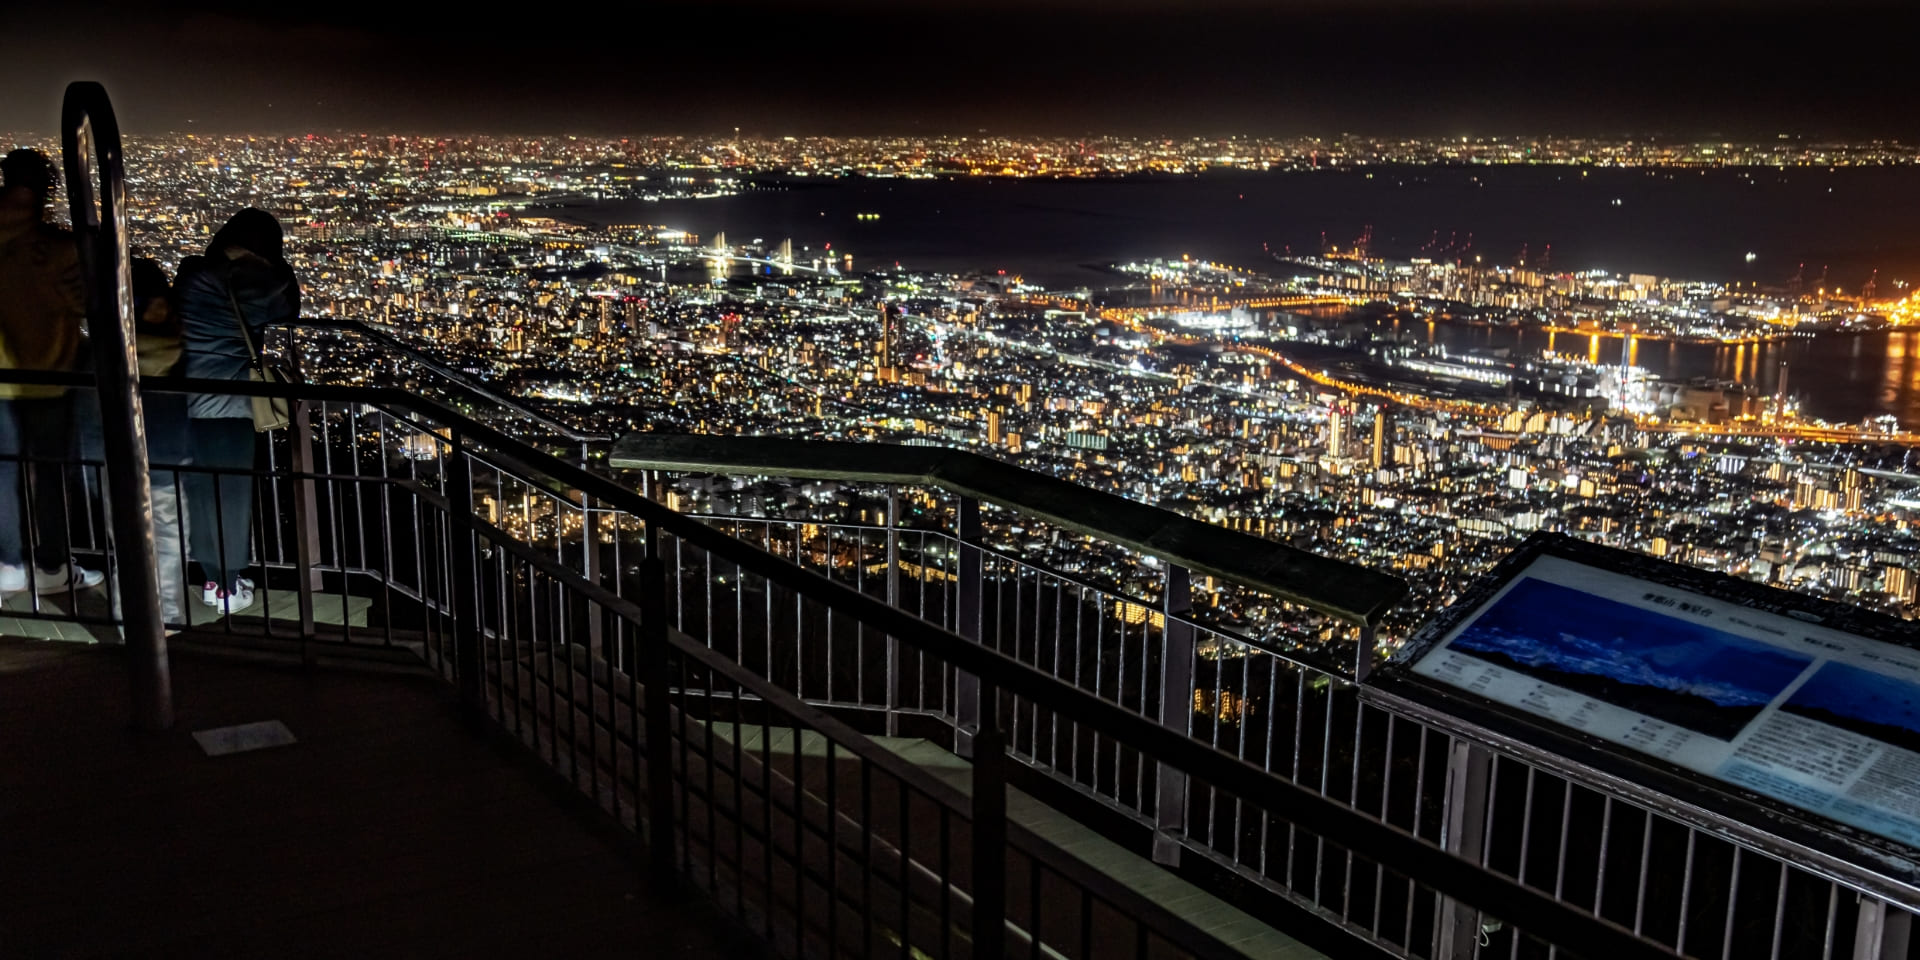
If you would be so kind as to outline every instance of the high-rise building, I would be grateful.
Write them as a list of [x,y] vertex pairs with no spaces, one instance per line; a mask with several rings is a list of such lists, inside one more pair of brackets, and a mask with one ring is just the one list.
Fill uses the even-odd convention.
[[1840,488],[1843,508],[1850,512],[1860,511],[1864,505],[1864,482],[1860,469],[1849,465],[1842,473]]
[[1890,564],[1883,567],[1883,576],[1882,589],[1904,603],[1914,600],[1915,578],[1913,571],[1904,565]]
[[1391,449],[1388,444],[1388,426],[1386,409],[1382,407],[1376,411],[1373,427],[1371,466],[1376,469],[1389,465],[1391,461]]
[[1330,456],[1344,456],[1347,439],[1346,409],[1342,406],[1337,405],[1332,408],[1330,416],[1330,425],[1327,449]]
[[880,342],[878,360],[878,366],[882,369],[892,368],[893,363],[892,351],[893,347],[893,330],[894,308],[889,304],[882,304],[880,310]]

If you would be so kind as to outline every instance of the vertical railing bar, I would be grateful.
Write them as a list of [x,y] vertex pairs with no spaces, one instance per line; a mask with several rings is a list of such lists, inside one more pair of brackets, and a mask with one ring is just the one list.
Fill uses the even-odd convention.
[[[393,526],[391,504],[392,481],[388,453],[386,422],[384,415],[377,414],[373,417],[376,433],[379,467],[381,551],[381,579],[384,627],[383,634],[383,645],[389,647],[394,645],[393,626],[395,620],[392,579],[394,574],[393,547]],[[500,642],[505,643],[504,631]]]
[[741,707],[741,685],[736,682],[727,684],[732,708],[732,758],[731,779],[733,783],[734,800],[732,818],[735,830],[734,866],[735,870],[735,900],[734,911],[737,918],[746,916],[747,856],[745,767],[744,742],[746,735],[743,722],[744,713]]
[[[982,682],[980,689],[982,726],[974,738],[971,834],[973,895],[972,914],[973,960],[997,960],[1004,954],[1005,936],[1007,825],[1006,765],[1006,743],[998,725],[999,707],[998,687]],[[953,866],[949,861],[946,872],[951,873]]]
[[[639,565],[641,616],[638,656],[646,701],[645,705],[647,782],[648,857],[651,875],[657,890],[673,890],[678,882],[674,861],[671,737],[671,707],[667,691],[670,666],[666,598],[666,569],[656,542],[651,543]],[[649,541],[656,540],[649,524]]]
[[[774,889],[775,839],[773,808],[775,804],[774,783],[772,708],[768,705],[763,711],[761,746],[763,829],[763,884],[767,901],[763,924],[763,934],[770,940],[774,937],[773,927],[777,912],[777,895]],[[770,581],[768,591],[770,604],[774,586]],[[796,722],[795,729],[797,737],[798,726]]]
[[1732,847],[1732,860],[1728,893],[1728,900],[1723,928],[1723,938],[1721,954],[1722,960],[1731,960],[1736,906],[1738,902],[1742,860],[1742,848],[1736,845]]
[[[825,645],[826,659],[825,702],[834,703],[834,676],[837,671],[834,653],[834,610],[832,605],[825,605]],[[834,535],[835,525],[823,525],[826,534],[825,577],[830,581],[834,579],[836,566],[835,541]]]
[[1684,956],[1689,917],[1691,887],[1697,836],[1697,831],[1688,827],[1688,832],[1683,867],[1682,882],[1676,943],[1674,947],[1675,952]]
[[[796,696],[805,699],[804,674],[803,666],[806,654],[804,602],[799,592],[794,591],[795,634],[793,647],[794,661],[794,691]],[[800,527],[797,523],[794,527],[794,560],[797,565],[804,565],[804,558]],[[772,649],[770,634],[769,639],[769,679],[774,680],[771,661]]]
[[[1399,718],[1388,712],[1386,740],[1383,755],[1383,770],[1379,818],[1382,823],[1391,823],[1389,813],[1392,777],[1392,760]],[[1383,884],[1387,864],[1376,862],[1374,866],[1373,914],[1369,927],[1373,939],[1378,941],[1383,910]]]
[[1564,780],[1565,786],[1563,790],[1562,813],[1558,839],[1555,880],[1553,893],[1556,899],[1564,899],[1565,877],[1567,858],[1567,848],[1570,838],[1572,796],[1576,786],[1570,782]]
[[680,828],[679,870],[682,876],[693,878],[693,847],[692,818],[694,785],[692,781],[692,739],[688,730],[691,696],[688,674],[693,665],[686,656],[671,657],[676,667],[672,677],[673,683],[664,690],[671,696],[677,693],[678,708],[675,714],[677,734],[670,734],[679,751],[676,782],[679,794],[676,820]]
[[1603,810],[1600,833],[1597,845],[1597,860],[1594,897],[1591,912],[1597,916],[1601,915],[1605,889],[1605,882],[1614,806],[1614,802],[1612,796],[1605,796],[1603,800]]
[[[1328,793],[1331,770],[1332,721],[1334,694],[1333,680],[1330,680],[1324,697],[1318,791],[1324,798]],[[1317,832],[1314,836],[1314,868],[1313,901],[1316,906],[1323,905],[1323,882],[1325,871],[1326,838]]]
[[[351,643],[354,637],[349,589],[352,576],[345,561],[344,546],[336,550],[336,565],[339,569],[337,576],[341,609],[341,633],[344,642]],[[342,529],[336,533],[336,542],[344,541],[345,511],[338,507],[341,488],[346,486],[346,480],[330,479],[328,484],[330,511],[330,527],[335,523]],[[484,638],[484,623],[476,589],[474,615],[477,619],[476,627]],[[264,592],[266,581],[263,569],[262,588]],[[261,547],[264,552],[265,546],[263,540]]]
[[[1304,706],[1306,687],[1305,670],[1296,671],[1294,742],[1290,780],[1297,784],[1299,780],[1304,721]],[[1298,827],[1291,821],[1287,823],[1287,860],[1286,865],[1287,887],[1293,890],[1296,864]]]
[[562,606],[558,583],[541,574],[538,579],[544,586],[539,595],[543,598],[548,606],[550,620],[556,625],[548,631],[545,646],[547,669],[548,730],[549,759],[557,764],[560,731],[559,724],[559,679],[557,659],[558,649],[564,640],[558,625],[562,618]]
[[447,574],[450,578],[455,650],[455,673],[468,708],[481,713],[485,695],[481,664],[478,577],[475,569],[477,540],[474,526],[472,464],[464,449],[464,435],[454,431],[449,440],[451,456],[444,473],[449,488],[446,492],[450,562]]
[[[1055,603],[1054,608],[1053,650],[1051,672],[1054,677],[1062,677],[1061,658],[1066,633],[1064,619],[1065,606],[1064,602],[1065,584],[1056,581],[1054,592]],[[1055,771],[1059,770],[1059,756],[1060,723],[1058,711],[1049,711],[1048,751],[1047,766]],[[1078,640],[1076,636],[1075,667],[1074,683],[1078,687]],[[1034,942],[1038,945],[1039,939],[1036,931]],[[1038,924],[1037,918],[1034,922],[1037,932]]]
[[[1278,658],[1269,657],[1269,678],[1267,704],[1267,728],[1261,770],[1272,772],[1275,720],[1280,664]],[[1273,816],[1263,803],[1261,810],[1261,827],[1258,871],[1262,877],[1269,877],[1269,854]]]
[[1821,960],[1832,960],[1837,930],[1839,884],[1830,881],[1826,923],[1824,928]]
[[[1235,722],[1236,742],[1235,757],[1244,762],[1247,757],[1247,716],[1251,708],[1248,699],[1253,664],[1258,653],[1249,646],[1235,644],[1240,650],[1239,663],[1240,681]],[[1237,866],[1242,865],[1242,849],[1245,832],[1246,804],[1244,798],[1236,794],[1233,803],[1233,829],[1232,862]],[[1217,669],[1225,648],[1226,639],[1210,632]]]
[[1770,960],[1780,960],[1782,943],[1784,916],[1786,905],[1790,866],[1789,862],[1782,860],[1780,864],[1779,886],[1777,895],[1770,954]]
[[[713,668],[702,665],[703,695],[702,706],[706,713],[701,724],[705,739],[704,752],[701,759],[706,771],[705,804],[706,808],[709,890],[716,894],[721,890],[719,872],[721,864],[718,843],[718,816],[715,739],[715,689]],[[738,739],[737,721],[734,740]]]
[[[1356,700],[1354,710],[1354,735],[1352,752],[1349,760],[1350,774],[1348,805],[1356,810],[1360,808],[1359,788],[1360,780],[1360,760],[1366,703]],[[1344,864],[1342,886],[1342,918],[1351,918],[1351,903],[1354,853],[1349,849],[1343,851]]]

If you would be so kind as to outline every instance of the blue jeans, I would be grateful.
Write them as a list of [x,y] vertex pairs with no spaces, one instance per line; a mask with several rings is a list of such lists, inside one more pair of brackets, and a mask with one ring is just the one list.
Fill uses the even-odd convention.
[[71,558],[68,533],[69,508],[71,504],[65,474],[74,452],[69,398],[64,395],[52,398],[0,399],[0,563],[22,565],[30,544],[32,559],[42,568],[62,570]]

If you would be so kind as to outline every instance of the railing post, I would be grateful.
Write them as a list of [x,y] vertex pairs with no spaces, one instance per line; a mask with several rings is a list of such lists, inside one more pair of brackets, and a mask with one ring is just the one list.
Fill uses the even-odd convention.
[[168,730],[174,722],[169,659],[159,590],[153,509],[132,304],[122,146],[116,120],[104,88],[96,82],[75,82],[68,86],[62,106],[62,155],[85,299],[88,333],[93,345],[98,403],[100,407],[117,579],[130,664],[134,722],[140,729]]
[[1904,960],[1908,957],[1913,915],[1906,910],[1878,898],[1863,894],[1859,896],[1853,960]]
[[[1486,817],[1490,800],[1489,787],[1493,758],[1489,750],[1456,738],[1450,746],[1447,771],[1446,798],[1441,846],[1456,857],[1477,864],[1484,862]],[[1438,928],[1434,953],[1435,960],[1458,960],[1475,957],[1481,930],[1479,910],[1444,895],[1437,907]]]
[[449,529],[451,533],[452,601],[456,676],[465,704],[477,717],[485,712],[485,691],[482,640],[484,633],[480,617],[479,581],[476,556],[477,534],[474,522],[472,465],[464,448],[462,434],[455,430],[450,436],[446,474]]
[[971,853],[972,893],[971,934],[974,960],[1001,960],[1005,951],[1006,869],[1007,834],[1006,757],[1004,737],[997,720],[997,688],[991,684],[979,684],[979,702],[983,720],[973,737],[971,813],[972,823]]
[[[886,599],[889,606],[897,609],[901,606],[899,540],[899,492],[897,486],[889,485],[887,502],[885,552],[887,570],[885,582]],[[887,691],[885,696],[886,714],[885,728],[887,736],[897,736],[899,732],[898,712],[901,699],[902,663],[899,637],[889,634],[885,639]]]
[[1364,683],[1370,674],[1373,664],[1373,651],[1377,629],[1371,624],[1363,624],[1359,627],[1353,677],[1356,683]]
[[296,585],[300,635],[304,641],[315,636],[314,595],[321,588],[316,486],[312,476],[316,473],[309,403],[303,400],[294,403],[291,410],[290,465],[296,476],[293,488],[297,581]]
[[[602,566],[597,563],[598,531],[599,527],[598,512],[594,509],[592,497],[583,490],[581,494],[582,518],[582,576],[588,581],[617,591],[617,584],[610,582],[603,584],[596,572]],[[613,658],[607,657],[604,645],[603,612],[597,603],[586,600],[589,664],[596,653],[612,664]],[[584,443],[582,466],[584,470]]]
[[[1184,565],[1168,564],[1163,593],[1163,643],[1160,684],[1160,724],[1189,737],[1192,731],[1193,709],[1194,628],[1184,619],[1192,610],[1191,573]],[[1162,762],[1156,765],[1157,794],[1156,821],[1152,858],[1156,863],[1177,866],[1180,861],[1179,835],[1186,822],[1188,779],[1183,771]]]
[[[958,593],[957,632],[966,640],[978,644],[983,639],[984,599],[983,559],[981,548],[983,529],[978,498],[963,495],[959,500],[957,521],[958,557]],[[956,669],[955,688],[956,735],[954,752],[961,757],[972,757],[973,739],[982,722],[981,689],[979,677]]]
[[[312,477],[317,473],[311,424],[312,403],[297,399],[291,406],[290,466],[296,476],[293,488],[297,585],[297,607],[300,635],[305,642],[315,636],[314,597],[316,591],[322,590],[316,484]],[[295,382],[305,382],[298,342],[297,326],[289,326],[286,331],[288,362]]]
[[641,614],[639,659],[644,700],[647,783],[646,815],[650,874],[657,888],[664,891],[678,887],[674,853],[674,828],[673,773],[669,651],[666,593],[666,569],[653,537],[649,537],[648,553],[640,565],[640,598]]

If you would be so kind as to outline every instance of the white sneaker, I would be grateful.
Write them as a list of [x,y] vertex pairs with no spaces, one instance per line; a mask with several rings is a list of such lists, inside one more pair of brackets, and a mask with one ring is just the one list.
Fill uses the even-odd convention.
[[14,593],[26,590],[28,584],[25,565],[0,564],[0,593]]
[[254,598],[252,581],[245,578],[237,578],[232,590],[223,590],[215,581],[206,581],[203,585],[202,599],[204,604],[226,614],[236,613],[250,606]]
[[69,561],[63,568],[47,569],[36,569],[34,576],[36,593],[44,595],[98,587],[104,580],[105,573],[84,568],[77,563]]

